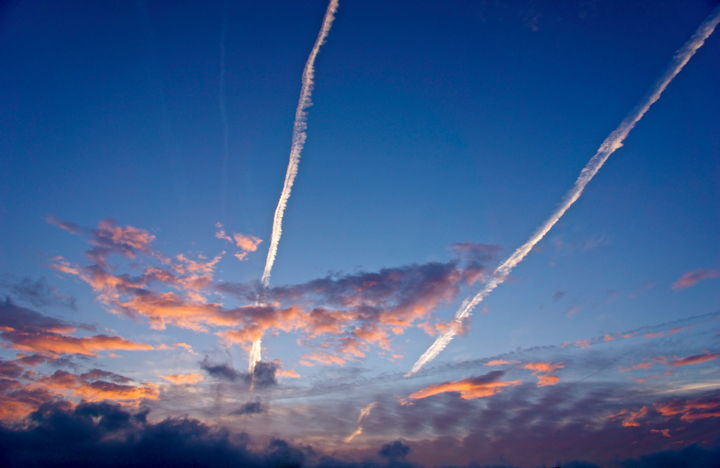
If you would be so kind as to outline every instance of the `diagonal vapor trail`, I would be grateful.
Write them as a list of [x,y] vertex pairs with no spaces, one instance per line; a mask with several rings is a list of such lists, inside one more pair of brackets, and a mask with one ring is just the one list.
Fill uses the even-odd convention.
[[494,270],[490,278],[476,295],[465,300],[457,312],[451,327],[434,342],[416,362],[406,376],[413,375],[442,352],[460,330],[464,321],[470,316],[474,308],[481,302],[497,287],[505,281],[510,273],[545,236],[562,217],[566,212],[581,196],[585,188],[613,153],[622,146],[625,139],[631,131],[663,93],[667,87],[680,72],[713,32],[720,20],[720,6],[717,6],[698,28],[693,35],[675,55],[669,67],[657,82],[645,99],[638,105],[602,143],[595,154],[581,171],[576,181],[559,206],[531,237]]
[[363,424],[365,420],[369,417],[372,411],[377,405],[377,401],[372,401],[361,409],[357,421],[357,427],[355,431],[344,439],[344,443],[349,443],[355,438],[363,433]]
[[[261,278],[261,286],[264,291],[268,286],[280,239],[282,235],[282,224],[285,211],[298,170],[301,154],[307,138],[307,114],[306,109],[311,106],[315,72],[314,67],[316,58],[322,45],[324,44],[333,23],[339,0],[330,0],[324,16],[322,25],[315,42],[310,52],[302,74],[300,94],[296,110],[293,128],[289,161],[282,190],[276,208],[274,215],[270,242],[263,274]],[[251,372],[261,359],[261,338],[253,343],[249,359],[249,368]]]

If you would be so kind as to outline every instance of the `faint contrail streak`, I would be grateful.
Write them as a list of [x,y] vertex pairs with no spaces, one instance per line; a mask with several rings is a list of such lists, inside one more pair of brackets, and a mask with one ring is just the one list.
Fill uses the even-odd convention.
[[[339,0],[330,0],[319,32],[315,42],[310,52],[303,71],[301,82],[301,88],[295,115],[288,166],[283,186],[274,215],[270,242],[264,270],[261,279],[261,285],[263,290],[268,287],[272,269],[275,261],[278,246],[282,233],[282,227],[283,217],[296,175],[303,147],[307,138],[307,114],[306,110],[312,103],[311,99],[314,82],[314,67],[315,61],[321,47],[325,41],[332,25]],[[249,367],[253,369],[255,365],[261,358],[261,338],[252,344]]]
[[560,205],[531,237],[494,270],[490,278],[476,295],[465,300],[457,312],[450,328],[435,341],[417,361],[405,376],[410,376],[418,371],[426,364],[434,359],[450,342],[459,331],[464,320],[470,316],[474,308],[488,296],[494,289],[505,281],[510,273],[543,238],[579,198],[587,185],[593,178],[612,154],[623,145],[623,141],[651,107],[661,96],[669,84],[680,72],[714,30],[720,20],[720,6],[718,6],[698,28],[695,33],[675,55],[669,67],[657,82],[648,95],[620,124],[602,143],[596,153],[581,171],[571,190],[567,193]]
[[223,147],[222,176],[222,183],[221,187],[222,193],[221,208],[223,219],[226,215],[228,190],[229,141],[228,136],[229,131],[228,126],[226,104],[226,51],[227,17],[227,3],[226,0],[223,4],[219,51],[219,58],[220,64],[218,86],[218,103],[222,128]]
[[357,421],[357,427],[355,431],[343,440],[345,443],[349,443],[356,437],[363,433],[363,428],[362,424],[369,416],[373,409],[377,406],[377,402],[373,401],[361,409]]

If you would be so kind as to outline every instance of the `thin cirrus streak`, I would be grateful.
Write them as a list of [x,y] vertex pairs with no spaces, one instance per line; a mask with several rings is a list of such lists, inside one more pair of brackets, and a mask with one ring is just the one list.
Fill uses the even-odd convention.
[[[261,280],[261,285],[264,290],[268,287],[272,269],[276,258],[278,245],[282,234],[282,225],[284,214],[298,170],[299,163],[303,147],[307,138],[307,114],[306,110],[312,103],[311,99],[314,82],[314,67],[315,61],[321,47],[324,43],[331,28],[338,5],[339,0],[330,0],[320,30],[306,62],[301,79],[301,88],[293,128],[289,161],[283,186],[274,215],[270,243]],[[249,368],[251,372],[261,359],[261,338],[253,342],[249,358]]]
[[451,327],[434,342],[416,362],[406,376],[411,376],[439,355],[456,335],[461,328],[463,323],[471,314],[474,308],[481,302],[497,287],[505,281],[510,273],[544,237],[580,197],[585,188],[613,153],[622,146],[625,139],[631,131],[663,93],[672,80],[679,74],[695,53],[712,33],[720,20],[720,6],[718,6],[698,28],[694,34],[675,55],[669,67],[657,82],[648,95],[620,124],[602,143],[596,153],[581,171],[576,181],[559,206],[534,234],[509,257],[494,270],[490,278],[476,295],[465,300],[457,312]]

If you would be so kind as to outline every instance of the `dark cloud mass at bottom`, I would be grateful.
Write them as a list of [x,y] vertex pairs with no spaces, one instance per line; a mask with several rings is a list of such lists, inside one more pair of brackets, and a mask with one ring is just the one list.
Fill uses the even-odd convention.
[[[379,449],[376,456],[359,461],[327,456],[308,446],[296,446],[282,439],[273,439],[263,448],[252,448],[252,441],[246,433],[233,434],[226,430],[209,426],[193,418],[169,418],[156,423],[150,422],[147,410],[131,411],[118,405],[107,403],[84,403],[74,406],[66,402],[60,401],[43,405],[29,417],[27,426],[14,428],[0,425],[0,466],[7,467],[212,467],[383,468],[417,468],[421,466],[406,460],[412,449],[402,441],[398,440],[384,444]],[[619,461],[617,466],[625,468],[678,467],[707,468],[720,466],[720,448],[708,449],[693,445],[680,450],[660,452],[631,460]],[[597,468],[595,464],[579,461],[562,464],[566,468]],[[491,468],[487,465],[468,464],[466,468]],[[492,468],[504,468],[494,464]]]

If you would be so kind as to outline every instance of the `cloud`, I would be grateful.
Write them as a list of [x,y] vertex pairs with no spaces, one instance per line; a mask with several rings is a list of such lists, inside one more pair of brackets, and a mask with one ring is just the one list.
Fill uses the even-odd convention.
[[691,356],[674,360],[670,362],[670,365],[676,367],[701,363],[712,361],[720,357],[720,353],[711,353],[707,350],[705,353]]
[[553,364],[549,362],[531,362],[523,365],[524,368],[532,371],[536,373],[546,373],[566,367],[562,364]]
[[0,329],[5,330],[11,329],[15,331],[24,332],[33,332],[42,331],[54,333],[71,333],[75,331],[77,326],[58,319],[47,316],[33,310],[23,307],[14,304],[7,296],[4,301],[0,303]]
[[249,415],[265,413],[267,410],[265,406],[258,400],[257,401],[245,403],[231,413],[234,415]]
[[156,384],[149,383],[140,385],[125,385],[99,380],[88,379],[68,372],[59,370],[47,377],[40,379],[36,385],[57,395],[74,397],[93,402],[108,400],[119,402],[135,402],[146,399],[159,399],[159,390]]
[[142,229],[131,226],[119,226],[114,219],[103,219],[95,229],[84,228],[72,223],[60,220],[51,215],[46,221],[75,235],[83,235],[88,238],[90,243],[93,247],[85,254],[91,261],[102,266],[106,266],[108,257],[113,254],[135,259],[138,253],[152,254],[151,244],[156,237]]
[[276,372],[279,370],[279,364],[275,362],[263,361],[258,361],[253,369],[252,374],[240,371],[227,364],[220,363],[211,364],[206,357],[200,364],[202,369],[215,379],[227,381],[231,382],[240,381],[249,385],[251,384],[256,388],[264,388],[273,386],[277,384]]
[[442,393],[455,392],[459,393],[461,398],[467,400],[472,399],[489,397],[501,392],[503,387],[513,386],[521,384],[522,380],[504,381],[498,380],[506,373],[502,371],[493,371],[477,377],[431,385],[415,392],[408,396],[412,399],[422,399]]
[[212,377],[220,380],[233,381],[243,378],[244,374],[228,365],[222,363],[214,364],[210,364],[206,357],[200,364],[202,369]]
[[378,456],[379,455],[388,459],[393,460],[397,460],[404,459],[409,453],[411,449],[400,440],[397,440],[390,443],[383,445],[378,452]]
[[698,269],[684,273],[679,279],[672,284],[672,289],[677,290],[691,287],[703,280],[716,278],[720,277],[720,272],[712,269]]
[[76,303],[75,298],[61,294],[57,288],[49,285],[44,277],[37,279],[33,279],[26,277],[19,279],[9,276],[0,277],[0,289],[4,289],[13,297],[17,300],[35,307],[60,307],[72,309],[76,309]]
[[720,394],[713,394],[705,396],[691,398],[667,400],[655,403],[655,410],[663,416],[668,417],[678,416],[683,421],[689,422],[703,419],[716,418],[720,418]]
[[204,376],[200,374],[196,373],[187,373],[183,374],[173,374],[160,376],[165,380],[171,383],[176,385],[195,384],[200,382],[204,380]]
[[239,233],[235,233],[229,236],[225,231],[222,224],[218,222],[216,225],[217,230],[215,234],[216,238],[224,240],[236,246],[241,251],[233,255],[240,261],[245,260],[248,254],[256,251],[263,239],[251,235],[247,235]]
[[300,378],[301,376],[296,370],[292,369],[278,369],[276,372],[276,377],[281,378]]
[[[299,284],[275,287],[263,291],[263,304],[257,304],[258,284],[213,283],[215,269],[222,256],[190,258],[186,253],[168,257],[153,249],[154,236],[140,228],[119,225],[113,221],[103,219],[94,230],[54,219],[53,223],[72,233],[84,236],[92,247],[85,253],[91,263],[87,265],[76,265],[60,257],[54,258],[52,266],[57,270],[79,278],[91,286],[99,299],[110,311],[134,318],[145,317],[153,329],[163,329],[172,325],[200,332],[213,332],[228,343],[235,343],[247,349],[268,331],[301,333],[301,344],[318,349],[305,362],[326,353],[338,359],[315,359],[316,363],[342,363],[363,357],[374,345],[390,353],[392,337],[403,333],[408,327],[417,326],[431,333],[442,332],[448,326],[432,318],[431,312],[441,304],[453,301],[464,286],[474,283],[484,275],[483,262],[492,258],[499,249],[495,246],[467,243],[451,246],[456,258],[446,263],[433,262],[344,275],[333,275]],[[232,294],[249,303],[230,308],[219,302],[218,292]],[[221,228],[217,234],[249,249],[258,243],[238,237],[231,237]],[[113,255],[132,258],[133,262],[111,265]]]
[[[484,267],[476,262],[480,258],[486,258],[489,253],[479,254],[476,250],[465,247],[473,253],[445,264],[436,262],[383,269],[377,272],[363,272],[345,275],[334,275],[299,284],[269,288],[263,292],[265,306],[244,306],[226,313],[243,323],[235,330],[219,332],[221,337],[244,346],[261,337],[268,330],[296,331],[304,334],[304,343],[309,344],[320,337],[325,341],[322,350],[307,356],[306,362],[341,364],[350,359],[363,357],[373,344],[390,351],[392,336],[402,334],[409,327],[414,325],[426,330],[442,329],[442,324],[429,324],[430,313],[441,304],[455,300],[462,286],[475,282],[484,273]],[[243,300],[254,301],[258,294],[257,290],[245,284],[220,283],[217,290],[235,295]]]
[[510,361],[502,359],[493,359],[483,364],[486,366],[500,366],[505,365],[516,364],[519,362],[517,361]]
[[85,337],[75,337],[53,333],[30,333],[11,330],[0,333],[1,338],[10,342],[12,347],[16,349],[55,356],[62,354],[75,354],[87,356],[97,356],[99,351],[115,351],[120,350],[143,351],[154,349],[151,345],[136,342],[116,336],[100,335]]
[[645,333],[643,336],[646,338],[653,338],[664,337],[672,335],[681,332],[683,329],[680,327],[676,327],[672,329],[667,331],[661,332],[655,332]]
[[110,380],[116,383],[124,384],[132,382],[134,380],[127,377],[117,374],[113,372],[107,371],[100,369],[93,369],[82,374],[81,377],[88,380],[99,380],[103,379]]
[[558,384],[560,380],[559,377],[552,375],[538,375],[537,378],[538,379],[537,386],[541,387],[546,386],[550,386]]
[[75,354],[89,356],[96,356],[99,351],[134,350],[152,350],[153,346],[128,340],[117,336],[101,335],[78,337],[68,335],[80,327],[85,328],[91,328],[83,325],[73,325],[58,319],[46,316],[30,309],[18,306],[6,298],[4,302],[0,302],[0,339],[9,342],[9,346],[19,350],[53,356],[64,354]]

